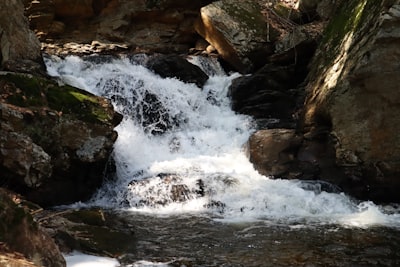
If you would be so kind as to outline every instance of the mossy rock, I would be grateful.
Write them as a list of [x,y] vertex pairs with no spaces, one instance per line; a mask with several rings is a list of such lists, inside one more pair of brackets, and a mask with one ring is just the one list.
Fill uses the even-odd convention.
[[[375,23],[373,16],[380,13],[384,1],[368,0],[352,0],[350,1],[345,1],[327,26],[323,34],[323,38],[320,45],[321,47],[325,47],[324,51],[326,51],[325,57],[326,57],[325,65],[332,63],[342,48],[343,43],[346,39],[347,36],[355,33],[360,32],[361,27],[368,27],[371,23]],[[358,36],[354,36],[353,39],[356,40]]]
[[59,86],[55,81],[30,75],[9,73],[5,75],[0,75],[0,83],[2,90],[6,91],[6,102],[17,106],[31,108],[41,108],[46,107],[55,111],[59,114],[68,115],[75,117],[85,122],[95,123],[97,122],[101,123],[110,122],[113,118],[113,113],[109,107],[109,103],[105,100],[81,89],[66,85]]

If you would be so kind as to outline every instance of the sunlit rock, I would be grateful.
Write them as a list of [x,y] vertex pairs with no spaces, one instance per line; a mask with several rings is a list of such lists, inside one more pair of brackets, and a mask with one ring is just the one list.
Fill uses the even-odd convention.
[[400,171],[400,128],[397,104],[400,100],[398,87],[400,80],[398,44],[400,36],[398,29],[400,20],[399,5],[382,1],[345,1],[325,31],[324,37],[311,65],[310,82],[307,87],[308,95],[305,107],[305,131],[314,138],[318,138],[319,129],[328,128],[331,134],[329,140],[335,147],[337,165],[343,168],[347,179],[341,182],[341,186],[358,197],[383,201],[399,201],[400,180],[398,179]]
[[252,1],[238,1],[225,0],[214,2],[200,9],[201,17],[195,26],[198,33],[204,37],[218,52],[220,56],[241,72],[248,72],[254,69],[255,65],[260,63],[257,61],[268,53],[268,48],[267,43],[270,36],[276,34],[271,28],[271,32],[267,29],[267,25],[261,13],[258,4]]

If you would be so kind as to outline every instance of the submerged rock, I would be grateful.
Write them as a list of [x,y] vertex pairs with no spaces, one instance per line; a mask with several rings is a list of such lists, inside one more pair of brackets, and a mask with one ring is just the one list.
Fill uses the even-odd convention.
[[120,115],[116,114],[108,100],[69,86],[60,86],[53,81],[33,76],[9,73],[0,75],[1,108],[0,169],[2,174],[1,183],[5,186],[25,195],[29,199],[44,206],[48,206],[69,203],[89,198],[95,189],[101,185],[103,178],[103,172],[117,134],[113,129],[121,119]]
[[129,224],[123,220],[123,218],[109,212],[98,209],[83,209],[81,210],[45,211],[37,214],[36,217],[56,241],[63,253],[69,253],[75,250],[85,253],[111,257],[117,257],[124,253],[136,253],[136,240],[134,230],[134,226]]

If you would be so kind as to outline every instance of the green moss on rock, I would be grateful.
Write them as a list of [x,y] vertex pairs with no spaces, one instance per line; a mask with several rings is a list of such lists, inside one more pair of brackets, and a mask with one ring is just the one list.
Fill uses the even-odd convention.
[[3,83],[3,88],[8,87],[8,92],[7,101],[11,104],[23,107],[47,107],[56,111],[60,114],[67,114],[73,116],[86,122],[106,122],[111,121],[113,115],[106,106],[105,100],[87,92],[74,87],[65,85],[60,86],[54,81],[29,75],[17,74],[0,75],[0,79]]
[[371,23],[376,23],[370,15],[378,14],[384,1],[368,0],[351,0],[344,3],[330,22],[324,32],[320,46],[325,48],[326,56],[325,66],[331,63],[335,58],[342,48],[342,44],[346,39],[346,35],[352,34]]
[[241,25],[247,27],[243,30],[256,31],[258,35],[267,35],[264,19],[256,3],[251,2],[247,5],[247,9],[240,5],[235,2],[229,1],[223,1],[223,9],[233,18],[237,21],[241,22]]

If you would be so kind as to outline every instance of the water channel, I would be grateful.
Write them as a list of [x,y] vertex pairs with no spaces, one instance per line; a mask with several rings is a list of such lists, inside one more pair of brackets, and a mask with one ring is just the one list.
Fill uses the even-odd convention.
[[76,203],[80,207],[101,207],[122,220],[135,233],[131,243],[135,249],[126,253],[122,252],[119,261],[122,266],[400,266],[400,215],[398,207],[392,205],[380,206],[368,201],[362,202],[340,193],[324,192],[318,182],[312,185],[296,180],[289,181],[262,176],[255,171],[245,154],[244,145],[251,134],[256,130],[251,117],[236,114],[231,110],[227,92],[231,80],[240,75],[236,73],[226,74],[216,61],[194,57],[189,60],[203,69],[210,77],[203,89],[193,84],[186,84],[174,78],[162,78],[143,67],[148,59],[145,55],[118,58],[95,56],[83,58],[72,56],[62,59],[54,56],[45,58],[48,73],[61,81],[111,99],[117,111],[125,116],[122,122],[116,129],[119,135],[114,148],[113,159],[117,168],[112,176],[88,203]]

